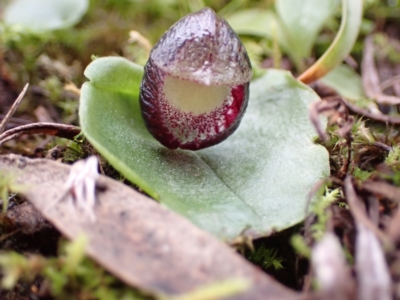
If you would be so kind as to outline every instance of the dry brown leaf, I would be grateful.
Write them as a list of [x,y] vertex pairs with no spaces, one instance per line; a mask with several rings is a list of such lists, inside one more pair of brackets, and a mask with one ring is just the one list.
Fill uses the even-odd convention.
[[381,195],[395,202],[400,204],[400,188],[397,187],[393,185],[383,181],[379,181],[367,180],[363,182],[362,189],[364,189],[370,192],[376,193]]
[[392,284],[388,266],[380,243],[376,235],[363,224],[356,220],[357,224],[356,248],[355,259],[355,265],[357,273],[358,287],[358,300],[388,300],[392,299]]
[[357,273],[358,289],[358,300],[369,300],[378,299],[387,300],[392,299],[391,292],[392,294],[391,279],[381,244],[387,248],[393,248],[392,242],[388,236],[378,228],[378,226],[367,216],[365,206],[356,194],[352,181],[352,177],[348,176],[345,181],[345,192],[350,210],[353,214],[357,229],[355,252],[355,268]]
[[376,181],[368,180],[363,183],[362,188],[367,191],[381,195],[387,198],[396,203],[398,203],[398,207],[391,219],[388,227],[386,231],[389,237],[396,243],[400,241],[400,230],[399,232],[400,224],[400,188],[397,187],[386,182],[380,181]]
[[375,99],[377,103],[381,104],[396,105],[400,104],[400,97],[393,96],[389,95],[383,93],[380,85],[380,81],[376,67],[374,59],[374,52],[373,37],[369,35],[365,40],[363,54],[361,69],[362,73],[362,80],[364,89],[367,96],[372,99]]
[[14,174],[17,184],[23,184],[28,187],[22,194],[52,223],[66,236],[72,240],[82,233],[88,238],[86,253],[115,275],[127,283],[151,294],[172,296],[188,292],[209,284],[232,279],[243,278],[250,281],[251,285],[250,289],[239,295],[233,296],[228,299],[263,299],[299,299],[300,295],[284,287],[245,260],[232,249],[209,234],[199,229],[187,220],[147,197],[116,181],[104,176],[98,177],[97,185],[102,188],[97,190],[95,211],[96,223],[77,218],[72,206],[67,205],[67,201],[59,201],[71,167],[67,165],[44,159],[31,160],[17,155],[0,156],[0,174]]
[[344,189],[348,205],[351,212],[356,222],[362,224],[371,231],[383,241],[386,243],[390,243],[390,241],[385,233],[368,217],[365,205],[358,197],[354,188],[351,176],[347,176],[344,182]]
[[339,240],[333,233],[327,232],[321,240],[313,247],[312,254],[312,263],[318,284],[320,292],[326,300],[337,300],[354,299],[355,289],[355,284],[348,266]]

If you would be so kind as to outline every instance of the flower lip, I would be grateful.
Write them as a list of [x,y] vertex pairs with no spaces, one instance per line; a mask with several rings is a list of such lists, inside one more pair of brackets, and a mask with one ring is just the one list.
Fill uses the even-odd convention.
[[154,64],[167,74],[174,77],[191,81],[206,85],[221,85],[234,86],[243,84],[250,81],[252,77],[252,71],[250,61],[246,51],[239,38],[226,21],[215,14],[213,10],[209,8],[205,8],[181,19],[172,26],[154,47],[150,54],[153,60]]
[[196,116],[203,114],[209,113],[222,106],[224,102],[229,96],[231,88],[227,86],[219,86],[215,85],[209,86],[204,85],[191,81],[178,79],[171,76],[166,76],[163,87],[163,93],[166,101],[176,108],[185,113],[190,113]]

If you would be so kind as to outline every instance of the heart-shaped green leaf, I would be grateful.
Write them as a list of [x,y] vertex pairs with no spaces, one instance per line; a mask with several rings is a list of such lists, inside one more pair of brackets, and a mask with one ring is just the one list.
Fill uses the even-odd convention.
[[6,24],[11,25],[20,26],[27,30],[37,32],[52,30],[69,27],[75,25],[81,19],[88,9],[89,1],[87,0],[13,0],[6,8],[4,12],[4,20]]
[[[310,189],[319,178],[329,175],[328,155],[326,149],[311,142],[316,133],[308,118],[308,105],[319,98],[312,90],[292,77],[289,72],[270,70],[261,78],[251,84],[249,106],[238,130],[223,143],[210,148],[195,152],[180,150],[170,150],[162,146],[147,132],[140,115],[137,90],[142,69],[136,65],[121,58],[102,58],[94,61],[84,74],[91,80],[82,87],[80,110],[80,120],[84,134],[100,153],[105,156],[114,167],[142,189],[165,205],[183,215],[202,228],[223,239],[231,240],[244,232],[253,237],[265,236],[276,230],[284,229],[303,220],[306,214],[307,198]],[[120,90],[109,85],[108,80],[121,83]],[[132,90],[127,89],[127,78],[132,78]]]

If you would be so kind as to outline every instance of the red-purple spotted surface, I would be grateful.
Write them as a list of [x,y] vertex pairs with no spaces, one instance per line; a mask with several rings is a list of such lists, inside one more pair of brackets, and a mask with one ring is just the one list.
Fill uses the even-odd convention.
[[140,102],[142,113],[146,126],[152,135],[163,145],[172,149],[178,148],[196,150],[214,145],[224,140],[237,129],[247,105],[249,94],[249,83],[252,76],[251,65],[246,51],[238,37],[226,21],[216,15],[213,10],[206,8],[188,15],[177,22],[164,34],[155,46],[145,67],[145,71],[140,90]]

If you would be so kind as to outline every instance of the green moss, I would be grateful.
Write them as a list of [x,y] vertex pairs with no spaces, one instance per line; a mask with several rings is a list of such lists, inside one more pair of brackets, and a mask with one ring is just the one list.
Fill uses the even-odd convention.
[[84,299],[117,300],[121,299],[130,300],[148,300],[153,298],[143,295],[139,292],[125,285],[117,279],[105,271],[100,266],[84,256],[84,251],[86,244],[86,240],[84,236],[80,236],[75,241],[62,243],[60,254],[54,258],[46,258],[37,254],[26,256],[13,252],[0,253],[0,270],[3,275],[1,285],[3,289],[11,289],[20,281],[30,281],[42,277],[50,287],[51,295],[57,299]]
[[285,259],[284,258],[279,256],[278,250],[273,248],[267,248],[263,245],[261,245],[261,246],[251,253],[248,257],[249,260],[265,269],[266,270],[270,269],[277,270],[283,269],[283,267],[282,263]]

